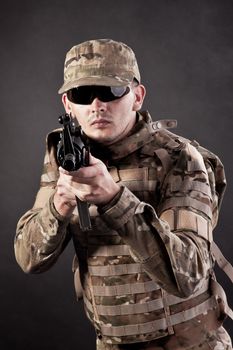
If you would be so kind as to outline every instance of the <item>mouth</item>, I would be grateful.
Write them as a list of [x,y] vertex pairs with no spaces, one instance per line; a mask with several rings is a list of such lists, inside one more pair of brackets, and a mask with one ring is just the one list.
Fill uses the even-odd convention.
[[108,126],[110,123],[110,121],[102,118],[101,119],[97,119],[92,122],[91,125],[92,126],[101,128],[104,127]]

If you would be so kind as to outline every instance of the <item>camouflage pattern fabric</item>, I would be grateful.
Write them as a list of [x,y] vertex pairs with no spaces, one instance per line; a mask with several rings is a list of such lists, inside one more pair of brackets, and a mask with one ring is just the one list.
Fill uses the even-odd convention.
[[150,116],[146,113],[141,115],[138,122],[127,139],[120,141],[104,150],[92,145],[92,153],[103,160],[114,180],[123,187],[118,201],[101,208],[90,206],[93,229],[87,233],[79,230],[77,209],[69,221],[57,213],[53,205],[53,195],[56,189],[58,170],[56,159],[56,147],[59,136],[58,132],[51,133],[47,139],[47,148],[40,188],[33,207],[19,220],[15,242],[15,252],[17,261],[25,272],[40,273],[50,268],[56,261],[68,243],[72,238],[76,250],[75,279],[81,282],[76,284],[82,287],[86,314],[95,327],[98,339],[98,349],[154,349],[158,348],[179,349],[205,348],[211,342],[220,349],[231,349],[230,341],[226,332],[221,326],[225,316],[211,290],[209,282],[213,275],[213,261],[209,248],[212,237],[212,229],[216,226],[218,214],[218,194],[214,188],[216,175],[208,160],[204,161],[197,149],[189,141],[162,129],[152,130]]
[[96,346],[97,350],[182,350],[186,349],[193,350],[218,350],[231,349],[231,340],[229,336],[226,332],[222,326],[216,331],[211,332],[207,334],[206,333],[206,337],[204,341],[202,340],[195,345],[196,346],[191,346],[187,343],[181,341],[177,342],[175,338],[166,338],[162,340],[151,341],[138,344],[139,343],[133,344],[126,344],[128,345],[122,344],[119,345],[115,344],[107,344],[99,339],[97,338]]
[[131,48],[126,45],[126,44],[109,39],[100,39],[96,40],[91,40],[72,47],[67,53],[64,66],[64,83],[58,91],[60,94],[78,86],[89,85],[124,86],[129,84],[135,79],[140,83],[140,74],[135,55]]

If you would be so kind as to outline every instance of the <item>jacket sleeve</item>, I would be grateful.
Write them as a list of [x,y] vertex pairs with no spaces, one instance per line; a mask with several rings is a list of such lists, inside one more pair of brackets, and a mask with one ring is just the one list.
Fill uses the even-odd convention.
[[49,269],[56,261],[70,239],[69,235],[68,226],[69,221],[58,214],[53,204],[53,198],[56,188],[56,184],[58,176],[58,169],[55,155],[56,149],[53,145],[53,139],[56,138],[56,133],[51,133],[47,139],[47,146],[44,161],[44,169],[41,177],[40,188],[37,194],[33,208],[26,212],[20,219],[17,225],[14,246],[16,259],[21,268],[28,273],[39,273]]
[[[163,289],[172,294],[182,297],[187,297],[200,288],[203,282],[209,275],[212,265],[212,261],[209,251],[209,242],[212,236],[212,207],[214,206],[216,212],[216,203],[217,197],[211,193],[207,170],[201,155],[194,147],[187,143],[184,148],[180,151],[176,161],[165,177],[160,192],[160,202],[156,210],[150,204],[142,202],[125,186],[120,197],[113,206],[100,212],[103,220],[110,226],[118,231],[125,243],[129,245],[134,260],[141,262],[148,275],[160,285]],[[215,212],[214,224],[216,224],[216,214]]]

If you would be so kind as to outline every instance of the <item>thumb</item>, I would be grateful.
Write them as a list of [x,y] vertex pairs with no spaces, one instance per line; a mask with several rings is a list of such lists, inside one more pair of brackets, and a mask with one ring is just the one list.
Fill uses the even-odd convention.
[[89,155],[89,165],[94,165],[98,163],[101,163],[101,160],[97,158],[95,158],[90,152]]

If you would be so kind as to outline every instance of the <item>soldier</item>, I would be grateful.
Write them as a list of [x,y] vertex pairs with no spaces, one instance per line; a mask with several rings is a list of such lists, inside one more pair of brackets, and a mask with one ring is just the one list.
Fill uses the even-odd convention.
[[[174,121],[165,120],[153,122],[148,112],[140,112],[146,91],[141,83],[140,74],[134,52],[126,44],[108,39],[87,41],[71,48],[66,56],[64,70],[64,83],[59,91],[66,112],[78,122],[89,139],[90,155],[89,165],[71,173],[58,166],[57,147],[60,131],[52,131],[47,138],[47,146],[41,183],[33,208],[24,214],[18,222],[15,240],[15,254],[18,263],[26,273],[38,273],[48,270],[57,260],[69,242],[73,241],[76,253],[73,265],[77,298],[83,297],[85,312],[97,331],[97,350],[136,349],[211,349],[220,350],[232,348],[230,337],[222,325],[227,313],[232,316],[223,291],[215,279],[212,232],[217,222],[219,206],[225,185],[224,171],[221,162],[216,156],[192,142],[170,132],[167,128],[174,125]],[[76,206],[76,198],[89,203],[92,226],[90,231],[82,231],[78,224],[79,218]]]

